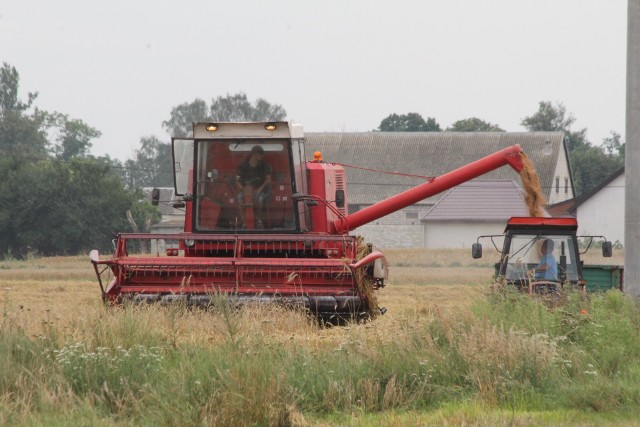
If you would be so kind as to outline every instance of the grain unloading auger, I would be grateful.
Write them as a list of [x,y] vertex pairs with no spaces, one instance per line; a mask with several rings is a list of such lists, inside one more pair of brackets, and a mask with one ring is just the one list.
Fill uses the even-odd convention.
[[521,148],[516,144],[354,213],[348,214],[346,177],[343,166],[323,162],[319,152],[313,161],[305,161],[304,140],[301,126],[285,122],[265,123],[195,123],[192,138],[173,138],[175,194],[180,198],[177,203],[185,208],[184,232],[177,234],[118,234],[114,256],[102,261],[97,251],[91,251],[91,260],[96,271],[104,300],[117,304],[129,300],[136,302],[181,302],[188,305],[207,306],[221,296],[236,303],[278,303],[298,305],[323,318],[369,317],[380,312],[374,291],[382,287],[388,274],[384,255],[349,231],[507,164],[519,172],[522,168]]

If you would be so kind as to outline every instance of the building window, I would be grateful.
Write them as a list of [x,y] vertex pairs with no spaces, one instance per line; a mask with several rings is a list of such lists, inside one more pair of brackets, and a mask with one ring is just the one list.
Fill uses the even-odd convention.
[[405,214],[405,219],[412,220],[416,220],[419,218],[419,214],[418,211],[406,211]]
[[559,186],[560,180],[559,176],[556,176],[555,181],[555,189],[556,193],[557,193],[561,192],[559,190]]
[[568,194],[569,186],[569,181],[568,177],[565,177],[564,182],[565,180],[565,194]]

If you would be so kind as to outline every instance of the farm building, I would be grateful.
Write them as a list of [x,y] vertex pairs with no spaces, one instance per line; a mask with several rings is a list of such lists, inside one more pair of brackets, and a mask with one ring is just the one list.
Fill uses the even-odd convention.
[[579,225],[578,234],[585,235],[603,235],[613,242],[624,245],[625,217],[625,175],[623,167],[607,179],[591,192],[575,200],[570,212],[576,216]]
[[[307,156],[311,157],[314,151],[321,151],[325,161],[357,166],[358,168],[347,167],[347,199],[351,213],[424,182],[425,178],[381,173],[385,171],[426,177],[439,176],[514,144],[520,144],[536,168],[544,194],[550,203],[558,203],[575,197],[563,132],[514,133],[508,132],[458,133],[454,132],[400,133],[366,132],[362,133],[306,133]],[[381,247],[430,247],[453,248],[470,247],[479,234],[502,233],[507,217],[526,214],[523,200],[521,205],[513,201],[522,195],[520,176],[511,167],[502,167],[479,178],[464,186],[445,192],[359,228],[354,232]],[[491,211],[479,216],[479,208],[491,204]],[[463,193],[468,203],[454,202]],[[455,208],[456,214],[449,213],[451,208]]]
[[470,248],[472,243],[476,243],[476,238],[481,235],[502,234],[508,219],[513,216],[529,216],[525,200],[525,194],[518,184],[512,180],[496,180],[476,179],[447,191],[421,219],[424,234],[423,236],[424,248]]

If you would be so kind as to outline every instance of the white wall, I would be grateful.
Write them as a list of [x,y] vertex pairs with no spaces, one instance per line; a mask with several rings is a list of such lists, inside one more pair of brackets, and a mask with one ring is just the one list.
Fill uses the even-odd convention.
[[[371,243],[380,248],[420,248],[424,247],[424,231],[425,227],[418,218],[428,211],[430,205],[414,205],[408,208],[394,212],[379,219],[373,222],[359,227],[349,234],[359,235],[364,237],[367,243]],[[413,215],[409,219],[406,212],[411,212]]]
[[[554,204],[570,199],[574,197],[573,187],[569,178],[569,168],[566,155],[565,157],[563,148],[561,146],[561,152],[559,156],[552,182],[552,186],[548,194],[548,204]],[[568,184],[567,192],[565,192],[565,180],[567,180]],[[558,178],[558,188],[556,188],[556,178]]]
[[[455,249],[466,248],[470,249],[473,243],[476,243],[478,236],[483,235],[502,235],[506,225],[506,220],[499,222],[483,222],[479,223],[457,222],[430,222],[427,226],[426,231],[425,248],[450,248]],[[492,246],[490,240],[484,238],[481,242],[487,249]],[[501,246],[503,240],[498,238],[495,242]]]
[[366,243],[371,243],[381,249],[388,248],[419,248],[423,247],[424,226],[415,221],[419,224],[410,225],[386,224],[375,223],[362,226],[352,231],[350,234],[363,236]]
[[[446,248],[461,249],[470,249],[472,244],[476,242],[479,235],[502,235],[506,225],[506,220],[498,222],[470,223],[466,222],[431,222],[427,224],[401,225],[396,225],[376,223],[362,226],[353,231],[352,234],[363,236],[367,243],[371,243],[381,249],[398,248],[419,248],[442,249]],[[493,248],[489,239],[484,239],[481,243],[488,249]],[[496,239],[496,243],[501,247],[502,239]]]
[[624,229],[625,219],[624,215],[625,205],[625,181],[624,174],[622,174],[578,207],[576,214],[578,222],[578,234],[585,235],[602,235],[613,242],[618,241],[624,245]]

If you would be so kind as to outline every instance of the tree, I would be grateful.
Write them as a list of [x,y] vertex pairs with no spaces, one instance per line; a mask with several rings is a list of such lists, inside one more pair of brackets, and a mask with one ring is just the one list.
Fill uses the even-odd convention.
[[36,160],[46,158],[48,143],[46,136],[46,125],[47,114],[36,109],[31,113],[27,113],[37,97],[37,93],[28,93],[28,102],[24,103],[18,99],[19,81],[19,75],[16,69],[5,62],[0,71],[0,156]]
[[548,101],[540,101],[538,111],[531,116],[524,118],[521,123],[527,130],[532,132],[539,131],[559,131],[564,132],[567,139],[567,148],[569,152],[589,143],[586,138],[586,127],[575,132],[571,128],[575,121],[574,115],[566,113],[566,108],[561,102],[554,105]]
[[193,122],[209,121],[209,109],[207,106],[206,102],[199,98],[190,103],[184,103],[177,106],[172,109],[170,119],[162,123],[167,132],[174,137],[186,137],[191,135]]
[[28,93],[28,101],[26,104],[18,100],[19,82],[19,74],[16,69],[16,68],[3,61],[3,65],[0,69],[0,113],[3,113],[7,111],[24,111],[29,109],[37,97],[39,93]]
[[618,162],[620,162],[622,167],[624,165],[625,153],[625,144],[622,140],[621,135],[616,132],[612,131],[610,133],[610,137],[603,139],[602,147],[605,153],[609,156],[616,158]]
[[91,140],[101,136],[101,132],[78,119],[70,119],[66,114],[54,113],[50,115],[51,127],[56,128],[57,135],[56,140],[57,144],[53,146],[53,151],[57,158],[68,160],[74,157],[82,157],[87,155],[92,145]]
[[164,187],[173,186],[172,160],[171,145],[167,143],[163,143],[155,136],[142,137],[140,141],[141,145],[140,149],[136,150],[135,159],[126,161],[124,169],[125,171],[124,177],[127,187],[131,189],[145,187]]
[[15,68],[5,63],[0,70],[0,256],[22,257],[30,253],[56,255],[84,253],[93,248],[109,250],[114,233],[130,230],[125,211],[131,210],[140,224],[145,224],[146,217],[154,221],[153,207],[143,201],[140,193],[126,190],[123,182],[114,169],[118,164],[107,157],[95,158],[87,154],[92,139],[100,135],[99,131],[81,121],[60,113],[40,110],[34,105],[37,94],[30,93],[26,103],[19,100],[19,75]]
[[281,105],[272,105],[262,98],[257,99],[255,106],[248,101],[246,93],[239,93],[234,95],[227,95],[225,98],[220,96],[212,101],[210,112],[212,121],[276,121],[283,120],[286,116],[286,111]]
[[[37,163],[25,162],[11,172],[0,184],[0,203],[10,209],[0,209],[0,253],[20,258],[32,253],[48,256],[87,253],[90,249],[111,250],[111,241],[117,232],[132,231],[126,217],[126,211],[130,210],[138,214],[137,223],[144,224],[147,216],[152,220],[158,221],[158,216],[150,213],[156,211],[139,193],[126,191],[122,181],[112,170],[111,166],[105,159],[87,158],[74,158],[64,162],[53,159],[45,160]],[[29,191],[11,191],[17,188],[23,188]]]
[[206,102],[201,99],[197,99],[190,103],[183,103],[172,109],[170,119],[163,122],[163,126],[169,134],[175,137],[185,137],[191,135],[193,122],[211,121],[215,122],[232,121],[278,121],[286,119],[286,110],[280,105],[273,105],[261,98],[257,99],[254,106],[243,92],[233,95],[220,96],[212,100],[211,105],[207,107]]
[[[101,132],[89,126],[81,120],[71,118],[67,115],[55,112],[51,113],[35,108],[33,112],[29,112],[37,97],[37,93],[28,93],[28,101],[24,103],[18,99],[19,81],[19,75],[16,69],[5,62],[0,70],[0,152],[7,156],[19,156],[24,159],[39,160],[45,159],[49,151],[57,157],[66,160],[76,156],[85,156],[91,146],[91,140],[100,136]],[[48,135],[56,135],[54,145],[48,139]]]
[[531,131],[560,131],[564,133],[572,171],[576,195],[580,196],[590,192],[617,170],[624,165],[624,149],[618,134],[614,133],[603,141],[603,147],[593,146],[586,138],[586,127],[577,131],[571,130],[576,118],[568,112],[562,103],[553,104],[548,101],[540,101],[537,113],[523,119],[521,124]]
[[386,132],[418,132],[441,131],[441,128],[434,118],[429,118],[425,121],[419,113],[410,113],[403,115],[399,115],[394,113],[382,120],[378,129],[379,131]]
[[487,122],[475,117],[471,117],[471,118],[459,120],[455,122],[449,127],[445,131],[462,132],[505,132],[498,125]]
[[571,162],[575,167],[572,168],[574,183],[579,195],[588,194],[614,173],[624,166],[624,159],[621,157],[607,155],[603,150],[598,147],[588,146],[585,145],[575,150],[571,153]]

